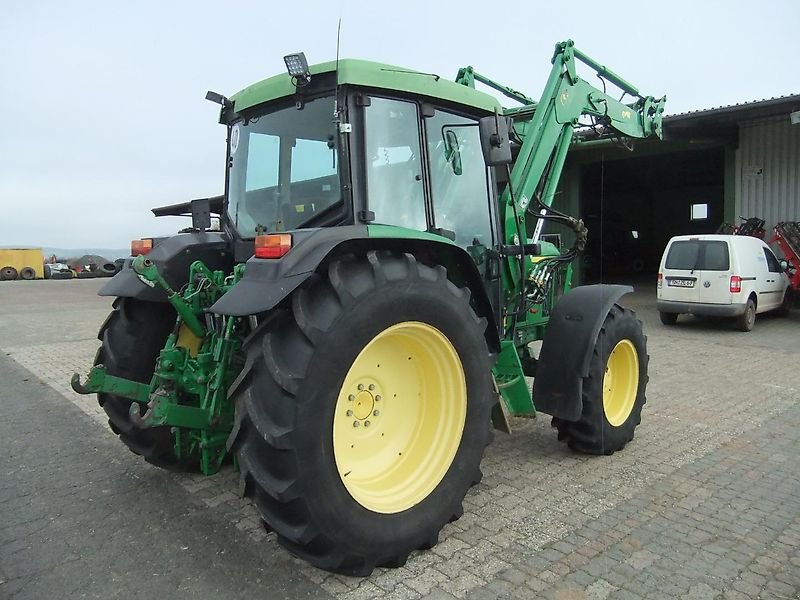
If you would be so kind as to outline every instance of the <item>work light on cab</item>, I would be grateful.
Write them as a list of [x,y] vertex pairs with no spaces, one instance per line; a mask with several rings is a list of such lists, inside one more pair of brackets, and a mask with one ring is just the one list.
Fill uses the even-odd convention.
[[285,56],[284,59],[288,72],[290,76],[306,83],[310,81],[311,75],[306,57],[303,52],[291,54]]
[[271,259],[280,258],[287,254],[291,248],[292,244],[292,238],[290,234],[270,234],[255,237],[255,257],[260,258]]

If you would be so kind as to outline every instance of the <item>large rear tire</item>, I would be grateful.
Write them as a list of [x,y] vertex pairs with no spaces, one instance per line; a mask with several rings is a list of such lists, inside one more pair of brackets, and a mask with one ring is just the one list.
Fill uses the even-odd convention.
[[571,449],[588,454],[609,455],[623,448],[634,436],[634,432],[641,420],[641,412],[646,400],[648,357],[646,350],[646,341],[641,324],[632,311],[615,304],[608,313],[596,340],[590,363],[589,374],[583,379],[582,392],[582,411],[580,419],[574,422],[558,418],[553,418],[553,426],[558,429],[559,440],[565,440]]
[[[157,358],[175,324],[176,314],[169,304],[140,301],[129,298],[117,298],[113,305],[113,310],[100,329],[98,336],[102,343],[93,363],[104,365],[108,374],[148,384],[152,378]],[[129,411],[132,401],[123,397],[101,393],[97,400],[108,416],[110,428],[130,450],[156,466],[177,470],[188,470],[188,465],[178,462],[175,455],[172,436],[169,427],[139,428],[130,421]],[[144,405],[140,405],[140,413],[144,413]]]
[[253,498],[264,519],[288,550],[319,568],[350,575],[366,576],[377,566],[402,566],[412,550],[433,547],[444,524],[461,517],[464,494],[481,478],[479,464],[490,437],[490,410],[496,399],[492,385],[489,352],[484,335],[486,320],[478,317],[471,306],[469,290],[450,283],[445,268],[421,265],[412,256],[372,252],[365,257],[348,256],[334,260],[324,273],[314,276],[292,295],[290,303],[271,315],[246,342],[247,364],[230,391],[236,407],[236,423],[228,444],[238,455],[244,493]]

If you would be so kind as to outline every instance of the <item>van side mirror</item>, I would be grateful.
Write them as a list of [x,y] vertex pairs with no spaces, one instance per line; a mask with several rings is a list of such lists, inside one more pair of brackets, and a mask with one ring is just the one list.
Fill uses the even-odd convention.
[[489,116],[479,119],[479,131],[484,160],[487,166],[500,166],[512,163],[512,156],[509,135],[509,128],[507,120],[499,114]]
[[784,259],[779,262],[781,269],[785,272],[789,270],[790,265],[788,261]]

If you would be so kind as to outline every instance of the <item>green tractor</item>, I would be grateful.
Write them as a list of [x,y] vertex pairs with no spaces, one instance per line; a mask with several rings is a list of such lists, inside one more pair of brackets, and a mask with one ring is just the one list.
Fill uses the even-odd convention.
[[[342,60],[309,67],[302,53],[285,57],[288,71],[245,88],[231,98],[210,92],[207,98],[221,104],[220,122],[228,129],[224,195],[155,209],[155,215],[192,215],[192,226],[173,237],[136,240],[127,264],[99,293],[117,298],[98,336],[102,343],[86,382],[74,374],[71,386],[80,393],[97,393],[112,429],[131,450],[157,466],[214,474],[230,456],[265,523],[289,551],[324,570],[364,576],[377,566],[401,566],[412,551],[435,545],[443,525],[460,517],[465,493],[481,479],[480,463],[493,426],[508,430],[508,416],[549,413],[560,438],[581,453],[612,454],[632,439],[645,401],[648,356],[640,322],[618,302],[630,287],[606,285],[571,287],[572,263],[587,242],[583,222],[551,207],[568,149],[574,140],[660,137],[664,100],[647,96],[567,42],[556,45],[552,70],[539,102],[464,67],[454,83],[428,73],[357,60]],[[575,70],[580,61],[631,98],[627,104],[588,84]],[[560,224],[575,234],[571,248],[561,250],[540,239],[544,222]],[[474,88],[478,81],[513,99],[518,106],[504,110],[495,98]],[[538,356],[530,346],[542,340]]]

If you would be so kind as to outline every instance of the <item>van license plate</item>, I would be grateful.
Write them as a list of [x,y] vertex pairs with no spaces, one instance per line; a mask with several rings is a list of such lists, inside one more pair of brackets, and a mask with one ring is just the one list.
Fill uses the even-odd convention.
[[668,285],[674,287],[679,287],[690,288],[694,287],[695,280],[689,279],[679,279],[668,279]]

